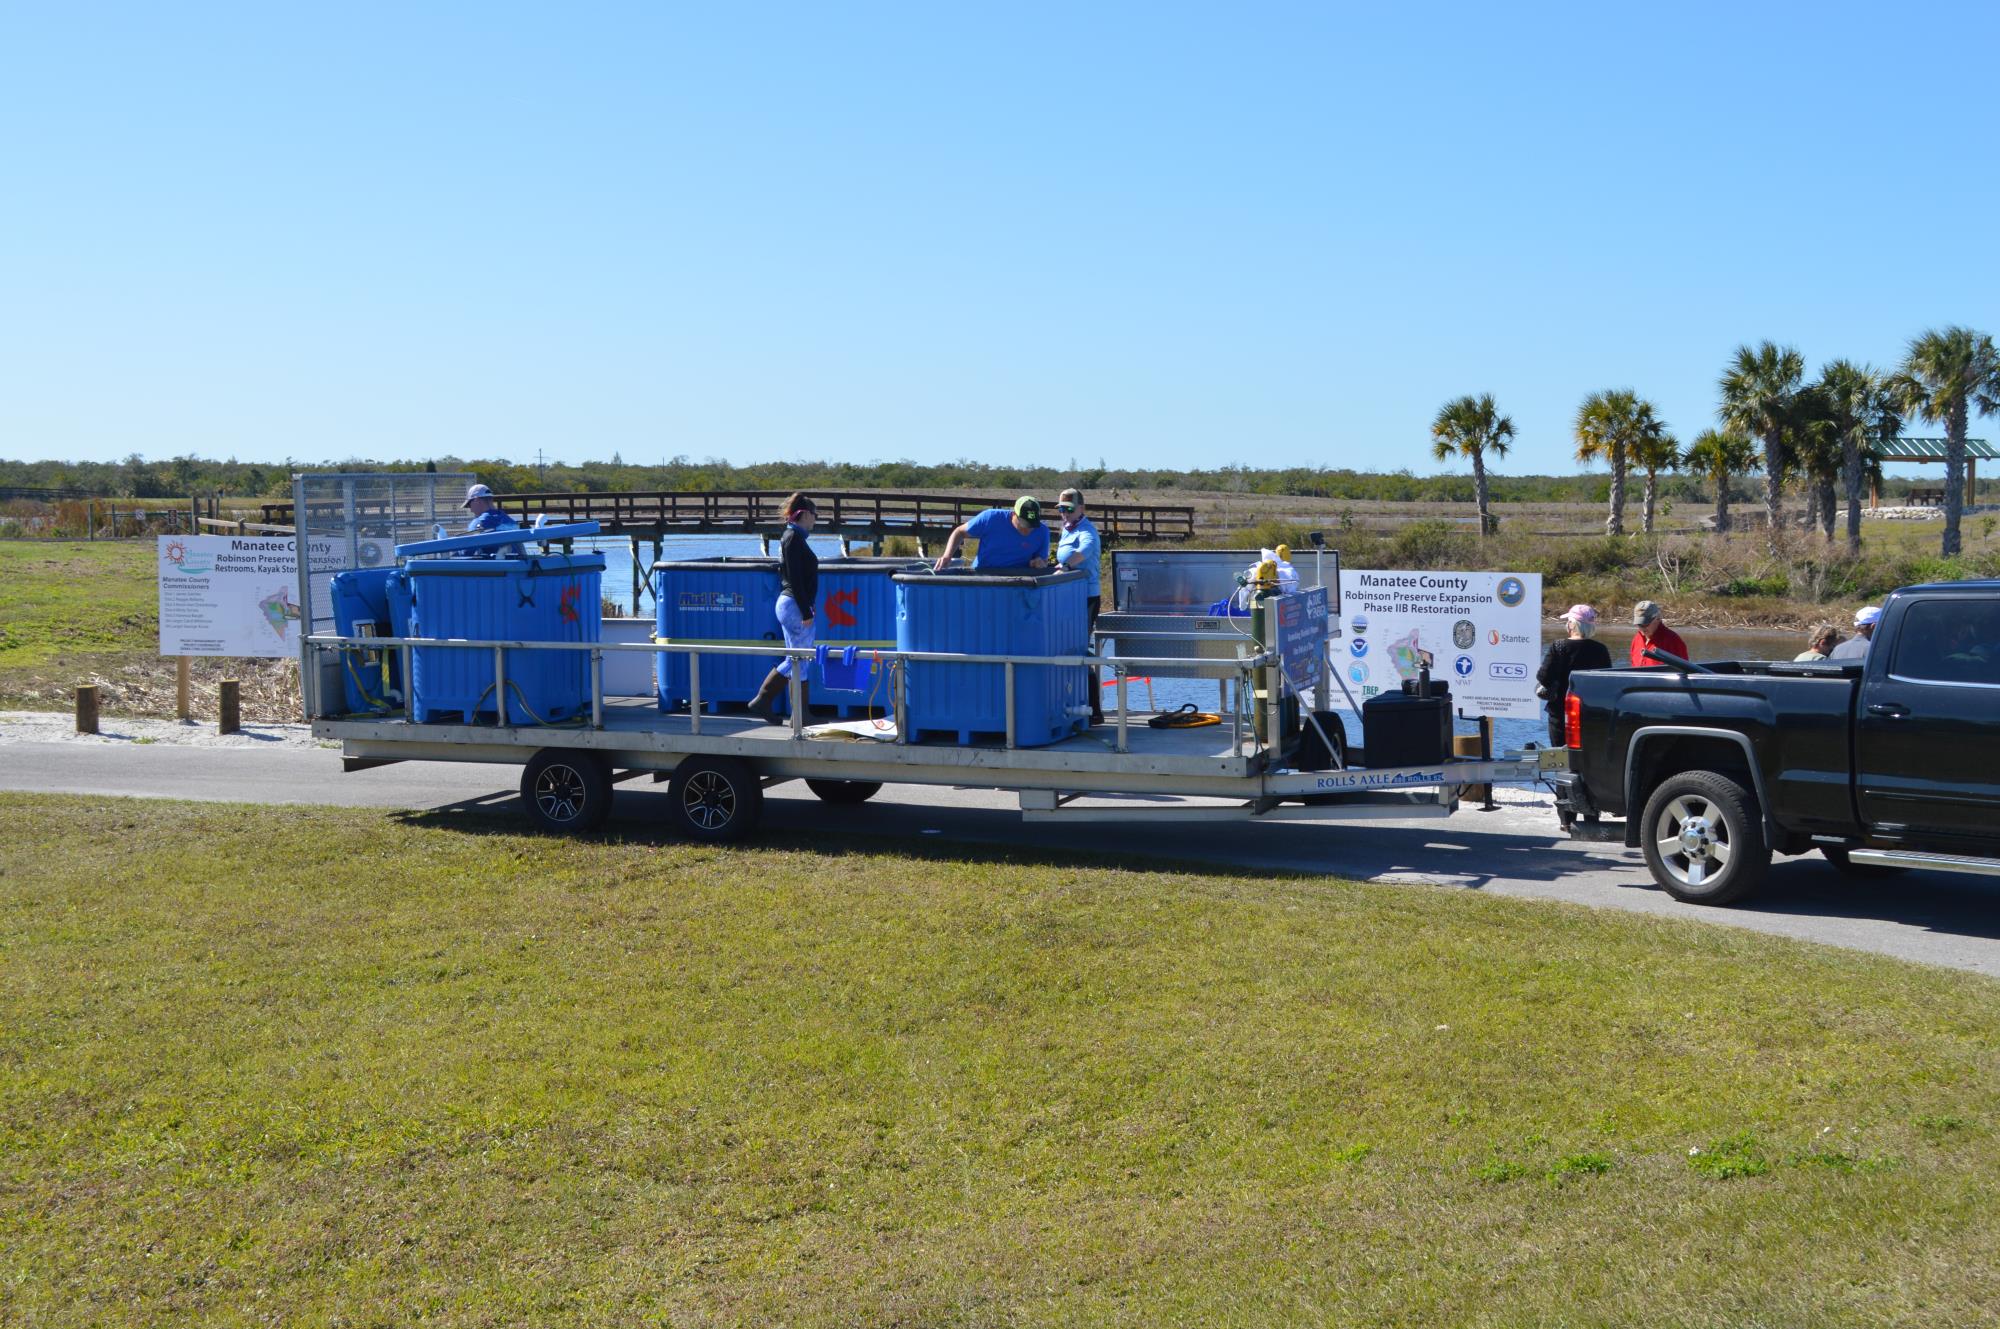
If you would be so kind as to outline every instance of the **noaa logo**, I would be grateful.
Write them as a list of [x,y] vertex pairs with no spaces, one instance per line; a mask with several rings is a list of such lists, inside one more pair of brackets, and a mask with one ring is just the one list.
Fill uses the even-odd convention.
[[1523,581],[1518,577],[1509,575],[1500,581],[1496,591],[1496,597],[1501,604],[1510,607],[1518,606],[1525,599],[1526,591]]
[[1455,623],[1452,630],[1453,645],[1462,651],[1468,649],[1475,643],[1477,631],[1476,626],[1470,619],[1463,619]]
[[1489,665],[1489,676],[1496,679],[1515,680],[1525,679],[1528,675],[1527,665],[1516,662],[1496,662]]
[[1357,684],[1364,684],[1368,677],[1368,671],[1365,665],[1358,663],[1349,666],[1348,676],[1351,681]]
[[1472,675],[1475,665],[1473,658],[1469,655],[1460,654],[1454,662],[1454,669],[1459,678],[1464,679],[1468,678]]
[[1366,631],[1368,624],[1367,618],[1363,615],[1357,614],[1352,617],[1349,623],[1351,630],[1358,635]]
[[1356,637],[1349,641],[1349,649],[1352,656],[1358,659],[1366,656],[1368,649],[1368,643],[1364,638]]

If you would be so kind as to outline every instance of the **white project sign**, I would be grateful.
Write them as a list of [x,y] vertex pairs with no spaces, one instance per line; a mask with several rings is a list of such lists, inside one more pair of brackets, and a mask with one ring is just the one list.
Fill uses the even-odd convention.
[[283,657],[299,651],[300,613],[296,590],[298,569],[294,540],[285,537],[161,536],[158,542],[158,574],[160,655],[169,656]]
[[1346,636],[1331,648],[1357,701],[1396,689],[1428,665],[1432,678],[1449,684],[1455,709],[1470,715],[1535,719],[1544,713],[1535,692],[1541,649],[1541,577],[1534,573],[1361,571],[1343,570],[1341,591]]

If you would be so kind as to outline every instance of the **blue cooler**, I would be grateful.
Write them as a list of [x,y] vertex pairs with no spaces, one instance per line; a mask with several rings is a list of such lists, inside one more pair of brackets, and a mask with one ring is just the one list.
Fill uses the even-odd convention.
[[[774,608],[781,582],[777,559],[723,558],[710,560],[661,562],[653,565],[653,588],[656,606],[656,637],[666,641],[738,646],[783,643]],[[701,695],[705,711],[720,704],[749,702],[781,656],[703,655],[700,668]],[[690,655],[662,652],[655,658],[659,708],[667,712],[685,707],[690,699]]]
[[[1089,653],[1087,602],[1096,585],[1081,571],[1009,574],[897,572],[897,645],[899,650],[990,655],[1082,656]],[[1006,728],[1005,666],[921,663],[908,665],[907,723],[913,739],[942,733],[965,745],[976,735],[999,736]],[[1083,730],[1090,714],[1083,667],[1019,666],[1015,668],[1015,742],[1024,747],[1052,744]]]
[[[368,633],[380,637],[407,636],[410,600],[407,581],[400,568],[386,567],[345,571],[331,577],[330,590],[337,635],[351,637]],[[341,651],[341,668],[347,714],[361,714],[399,709],[402,704],[401,652],[393,649],[352,648]]]
[[[552,554],[523,558],[418,558],[407,562],[412,637],[595,643],[601,640],[603,554]],[[411,718],[420,723],[442,718],[492,721],[502,713],[494,692],[494,651],[421,645],[411,650]],[[589,652],[512,650],[505,654],[507,697],[505,724],[548,724],[587,715],[590,703]],[[535,533],[524,531],[515,538],[531,542]]]

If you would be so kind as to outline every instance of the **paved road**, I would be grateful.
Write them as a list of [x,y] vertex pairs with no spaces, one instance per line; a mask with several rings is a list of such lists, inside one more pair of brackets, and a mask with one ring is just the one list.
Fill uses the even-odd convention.
[[[2000,882],[1966,875],[1914,874],[1879,882],[1848,882],[1817,858],[1781,860],[1751,908],[1720,910],[1681,906],[1653,888],[1634,850],[1562,840],[1546,808],[1517,805],[1487,814],[1469,808],[1444,821],[1360,824],[1023,825],[1011,797],[990,791],[891,786],[862,808],[832,808],[794,783],[770,791],[765,826],[812,836],[936,837],[963,844],[1197,860],[1243,869],[1302,870],[1373,881],[1410,882],[1700,919],[2000,976]],[[240,750],[21,743],[5,747],[0,789],[269,803],[301,803],[515,815],[516,768],[416,762],[342,775],[335,751],[306,749]],[[661,824],[663,786],[637,781],[620,786],[617,816],[629,825]]]

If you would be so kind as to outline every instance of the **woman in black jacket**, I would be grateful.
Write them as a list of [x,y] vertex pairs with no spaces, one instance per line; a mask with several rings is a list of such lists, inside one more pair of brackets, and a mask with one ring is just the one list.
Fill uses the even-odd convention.
[[1607,647],[1593,638],[1599,615],[1586,603],[1571,607],[1562,617],[1568,628],[1568,637],[1549,646],[1537,675],[1537,695],[1546,701],[1550,745],[1556,747],[1566,746],[1565,704],[1571,674],[1576,671],[1611,667],[1611,658]]
[[[812,648],[816,640],[815,608],[818,588],[818,559],[808,543],[818,512],[812,499],[796,492],[786,500],[787,525],[780,542],[780,591],[774,608],[787,648]],[[782,723],[776,713],[776,701],[784,689],[795,662],[788,656],[763,682],[748,708],[773,724]],[[801,674],[800,692],[803,711],[807,684]]]

